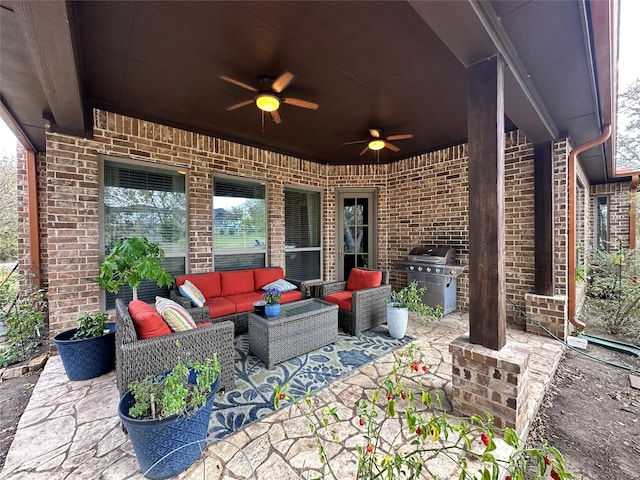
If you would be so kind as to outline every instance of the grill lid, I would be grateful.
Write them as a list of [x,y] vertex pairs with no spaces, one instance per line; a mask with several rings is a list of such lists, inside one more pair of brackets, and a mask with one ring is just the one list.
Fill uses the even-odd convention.
[[445,246],[441,247],[430,245],[415,247],[409,252],[409,261],[443,264],[455,264],[456,252],[455,248],[447,247]]

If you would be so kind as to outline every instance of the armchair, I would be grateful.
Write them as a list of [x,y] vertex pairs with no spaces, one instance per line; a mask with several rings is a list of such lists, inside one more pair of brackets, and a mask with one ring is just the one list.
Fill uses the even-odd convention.
[[[391,295],[391,287],[389,283],[389,270],[374,270],[352,269],[349,279],[345,281],[325,283],[321,287],[321,296],[325,301],[337,304],[339,308],[338,313],[339,327],[344,331],[354,336],[375,326],[386,322],[386,307],[385,300]],[[381,272],[381,280],[375,282],[379,286],[367,287],[368,280],[363,283],[362,279],[375,272]],[[367,288],[356,288],[363,285]]]
[[[122,300],[116,298],[116,361],[117,385],[121,396],[125,393],[128,385],[131,381],[140,380],[149,375],[161,373],[170,369],[181,360],[186,361],[193,360],[202,361],[216,353],[222,368],[220,376],[220,389],[235,389],[234,360],[234,324],[230,321],[219,322],[213,325],[142,340],[139,340],[127,306]],[[196,323],[209,322],[209,308],[195,308],[188,310]],[[177,340],[180,345],[176,345]]]

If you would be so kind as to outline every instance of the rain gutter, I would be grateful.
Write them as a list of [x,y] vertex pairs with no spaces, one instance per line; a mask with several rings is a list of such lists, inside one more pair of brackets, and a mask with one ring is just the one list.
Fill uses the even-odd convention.
[[577,155],[583,152],[601,144],[608,140],[611,135],[611,125],[606,125],[602,134],[598,137],[592,140],[582,144],[572,149],[569,155],[567,168],[568,182],[568,263],[567,282],[568,298],[568,318],[571,323],[580,330],[584,329],[586,325],[575,318],[576,316],[576,202],[576,163]]

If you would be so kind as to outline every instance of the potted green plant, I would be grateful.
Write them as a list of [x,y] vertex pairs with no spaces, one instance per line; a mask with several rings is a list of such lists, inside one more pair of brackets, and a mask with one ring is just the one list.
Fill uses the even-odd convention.
[[158,286],[170,286],[173,281],[172,276],[164,270],[160,263],[164,260],[164,253],[157,243],[150,242],[146,237],[132,237],[115,243],[111,251],[100,266],[100,273],[97,281],[100,287],[111,293],[117,293],[120,286],[127,284],[133,289],[133,298],[137,300],[137,291],[143,279],[157,281]]
[[172,477],[185,470],[199,458],[204,447],[215,394],[218,389],[221,366],[215,354],[214,358],[201,362],[178,363],[171,371],[147,377],[129,384],[129,391],[121,398],[118,409],[120,418],[130,437],[141,471],[147,478],[158,479]]
[[53,339],[59,353],[68,378],[73,381],[90,379],[105,374],[115,367],[115,327],[108,324],[108,314],[104,312],[98,312],[94,314],[84,314],[78,320],[78,327],[58,334]]
[[424,321],[428,322],[429,320],[442,317],[442,311],[439,305],[435,308],[424,303],[422,296],[425,292],[425,287],[418,287],[417,281],[413,281],[407,286],[397,291],[392,291],[387,303],[387,322],[390,336],[397,339],[404,338],[408,324],[408,316],[410,311],[414,312],[419,316],[424,317]]

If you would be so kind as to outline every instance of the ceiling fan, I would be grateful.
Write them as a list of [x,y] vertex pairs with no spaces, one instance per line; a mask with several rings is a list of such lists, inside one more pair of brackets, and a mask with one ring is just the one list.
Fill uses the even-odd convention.
[[369,150],[378,151],[386,147],[387,148],[395,152],[399,152],[400,148],[389,142],[391,141],[409,139],[413,138],[413,134],[400,134],[383,137],[382,129],[368,129],[370,137],[369,139],[343,143],[342,145],[347,145],[365,143],[367,144],[363,150],[359,153],[359,157],[363,155]]
[[267,76],[262,76],[257,79],[257,88],[242,82],[226,76],[221,76],[218,78],[252,92],[256,93],[253,99],[243,101],[226,108],[226,111],[232,111],[254,103],[263,112],[269,113],[274,123],[279,125],[282,121],[278,109],[282,103],[316,111],[320,106],[315,103],[295,98],[287,97],[279,95],[298,77],[290,72],[286,71],[274,79]]

